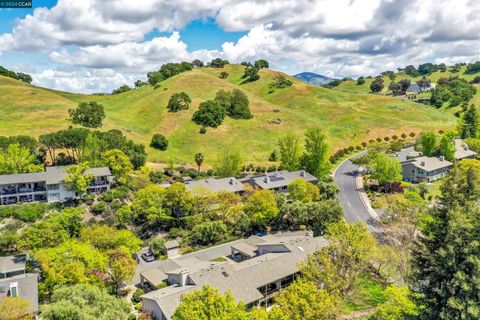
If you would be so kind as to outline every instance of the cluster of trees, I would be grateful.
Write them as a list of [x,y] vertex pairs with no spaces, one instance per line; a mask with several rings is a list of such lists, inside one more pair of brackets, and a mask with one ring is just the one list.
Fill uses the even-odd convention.
[[[167,63],[161,66],[161,67],[158,71],[154,71],[147,73],[147,80],[150,85],[155,86],[161,82],[169,78],[184,72],[192,70],[194,68],[201,68],[205,67],[204,62],[198,59],[196,59],[190,62],[183,61],[179,63]],[[218,68],[222,68],[230,62],[220,58],[214,58],[211,62],[207,63],[206,67]],[[138,87],[142,86],[145,84],[142,82],[138,82]],[[135,85],[137,88],[137,81]]]
[[0,75],[3,76],[9,77],[14,79],[22,81],[22,82],[31,83],[33,79],[32,78],[29,74],[27,74],[19,72],[17,73],[13,71],[7,69],[2,66],[0,66]]
[[192,121],[204,127],[218,127],[223,121],[226,115],[227,115],[235,119],[249,119],[253,117],[250,111],[248,97],[240,90],[234,89],[230,91],[221,90],[217,92],[214,100],[208,100],[201,103],[198,110],[193,114]]
[[188,62],[183,61],[179,63],[169,63],[162,65],[160,70],[147,73],[147,78],[150,85],[154,86],[162,81],[179,74],[193,69],[193,64]]
[[456,151],[455,144],[455,140],[457,133],[452,131],[448,131],[442,135],[439,140],[434,132],[425,132],[421,135],[419,140],[417,142],[417,148],[422,151],[422,154],[429,157],[436,156],[444,156],[446,160],[454,162],[455,158],[454,156]]
[[475,279],[480,278],[480,271],[478,264],[480,253],[476,236],[480,229],[480,221],[478,216],[480,195],[478,187],[480,180],[480,162],[476,160],[462,160],[449,174],[441,187],[442,195],[436,205],[429,209],[425,217],[420,225],[419,240],[413,251],[412,268],[412,288],[417,294],[417,303],[422,307],[422,315],[429,319],[476,319],[480,313],[477,293],[480,289],[479,284]]
[[146,158],[146,154],[144,145],[135,143],[124,136],[121,131],[115,129],[107,131],[93,131],[83,128],[70,128],[42,135],[39,138],[40,145],[45,148],[49,156],[51,163],[55,165],[68,164],[79,162],[88,162],[92,167],[103,163],[102,154],[109,150],[117,149],[122,151],[128,158],[135,169],[137,169],[144,165]]
[[434,72],[438,71],[443,72],[447,71],[447,67],[444,63],[436,64],[428,63],[424,63],[426,64],[420,64],[417,69],[413,65],[409,65],[402,69],[399,68],[398,71],[403,71],[408,75],[412,77],[415,77],[429,75]]
[[[274,193],[268,190],[255,191],[249,190],[244,197],[230,192],[222,192],[216,193],[200,188],[190,191],[181,183],[176,183],[166,189],[155,185],[150,185],[141,189],[134,194],[129,205],[125,205],[116,211],[116,215],[120,224],[127,224],[132,223],[145,232],[156,230],[169,230],[173,237],[181,235],[185,246],[205,246],[229,239],[233,236],[248,235],[268,229],[284,230],[289,229],[297,230],[305,228],[313,230],[318,235],[324,234],[327,223],[339,221],[342,215],[342,210],[335,198],[336,190],[331,180],[322,180],[318,186],[299,179],[291,183],[289,187],[290,192],[288,196]],[[233,160],[227,160],[226,171],[231,170],[235,171],[238,165],[235,159],[238,155],[230,154]]]
[[303,168],[318,178],[322,178],[326,176],[331,168],[331,164],[329,160],[329,148],[326,136],[320,128],[310,128],[306,130],[305,135],[304,146],[302,146],[302,139],[293,133],[289,133],[278,140],[278,144],[281,166],[285,169],[291,171],[298,170]]
[[397,82],[393,81],[389,84],[389,88],[388,88],[392,93],[395,96],[401,95],[405,95],[405,93],[408,88],[411,84],[410,80],[406,79],[403,79]]
[[463,103],[468,103],[472,99],[476,92],[476,88],[465,80],[457,77],[451,77],[449,78],[443,78],[439,79],[437,87],[432,91],[431,100],[431,104],[439,108],[448,102],[448,107],[453,107],[459,105]]
[[371,82],[370,86],[370,90],[374,93],[378,93],[382,91],[384,87],[384,82],[383,78],[379,77],[377,77]]
[[277,74],[279,75],[274,76],[274,80],[269,86],[272,88],[276,88],[280,89],[285,88],[292,86],[293,83],[282,74]]
[[252,82],[257,80],[260,79],[259,72],[261,69],[270,67],[269,66],[269,64],[267,60],[261,59],[256,61],[255,61],[253,65],[249,62],[242,62],[241,64],[245,66],[245,70],[243,76],[242,75],[243,83],[245,83]]
[[480,72],[480,61],[477,61],[473,63],[467,65],[465,72],[465,74],[474,74]]

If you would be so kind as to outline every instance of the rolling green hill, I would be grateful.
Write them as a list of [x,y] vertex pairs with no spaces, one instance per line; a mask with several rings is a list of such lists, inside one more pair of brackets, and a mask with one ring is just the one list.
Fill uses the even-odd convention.
[[[79,95],[36,87],[8,78],[0,77],[0,135],[26,134],[35,136],[67,127],[69,123],[67,109],[77,106],[78,102],[94,100],[104,105],[107,114],[103,129],[118,128],[133,140],[148,144],[153,133],[163,133],[168,137],[170,145],[167,151],[163,152],[147,148],[150,162],[165,162],[171,160],[192,163],[195,152],[204,152],[207,161],[213,159],[220,149],[226,147],[238,147],[247,161],[265,161],[276,145],[276,139],[290,130],[300,134],[308,127],[319,126],[327,133],[333,150],[375,138],[431,129],[445,129],[455,126],[455,118],[447,113],[433,108],[380,95],[358,94],[316,87],[302,82],[292,77],[288,77],[293,83],[292,87],[272,91],[269,85],[278,72],[270,70],[261,70],[261,79],[252,83],[242,84],[243,67],[238,65],[228,65],[223,69],[194,69],[163,81],[160,88],[155,89],[150,86],[111,96]],[[222,125],[215,129],[209,127],[206,134],[199,134],[199,127],[190,120],[200,102],[214,97],[217,90],[222,89],[230,90],[236,88],[243,90],[248,96],[254,119],[246,120],[235,120],[227,117]],[[167,111],[166,106],[171,93],[185,91],[192,99],[192,108],[174,114]],[[227,71],[230,76],[224,80],[217,77],[221,71]],[[280,124],[275,124],[268,120],[280,118]]]
[[[370,85],[373,79],[366,79],[365,83],[361,85],[357,85],[357,80],[351,80],[343,81],[333,90],[356,93],[370,93]],[[440,78],[447,78],[454,76],[470,81],[480,74],[464,74],[466,66],[462,66],[459,72],[453,73],[449,68],[444,72],[436,71],[426,77],[436,83],[437,83]],[[421,79],[423,76],[413,77],[409,76],[403,72],[397,72],[394,81],[397,82],[403,79],[409,79],[413,83]],[[480,107],[480,84],[473,85],[477,88],[477,92],[471,102]],[[387,76],[383,77],[384,83],[384,88],[381,94],[388,95],[388,87],[391,81]],[[453,114],[461,108],[459,107],[455,107],[446,109],[448,112]],[[430,93],[424,93],[419,96],[421,98],[430,98]]]

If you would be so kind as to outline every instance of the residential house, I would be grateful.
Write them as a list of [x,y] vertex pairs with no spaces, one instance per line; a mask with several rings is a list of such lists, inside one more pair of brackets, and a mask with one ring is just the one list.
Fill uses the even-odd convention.
[[159,283],[166,282],[169,286],[162,289],[152,291],[142,296],[143,311],[152,313],[156,320],[171,319],[180,302],[182,295],[200,289],[205,285],[209,285],[217,289],[222,293],[230,291],[237,302],[242,301],[246,304],[247,309],[258,307],[270,307],[274,302],[274,295],[277,291],[290,285],[299,274],[298,264],[306,259],[309,254],[326,245],[326,240],[321,237],[313,237],[313,233],[302,231],[266,235],[261,237],[255,236],[235,241],[162,261],[160,265],[141,274],[141,281],[144,286],[155,288]]
[[34,273],[26,273],[26,262],[28,257],[25,253],[20,255],[12,256],[0,257],[0,300],[1,300],[7,297],[19,297],[28,301],[29,303],[29,312],[38,312],[38,275]]
[[292,182],[297,179],[302,179],[308,182],[312,183],[316,183],[318,179],[309,173],[304,170],[300,170],[292,172],[286,170],[282,170],[282,171],[267,173],[257,176],[242,178],[242,182],[251,184],[254,189],[263,189],[275,191],[280,192],[288,192],[288,185]]
[[405,181],[417,183],[422,182],[431,182],[440,178],[447,174],[453,167],[455,165],[451,162],[445,160],[443,156],[438,157],[428,157],[422,156],[413,159],[402,162],[402,172],[403,180]]
[[475,151],[469,149],[468,145],[460,139],[455,139],[455,146],[456,150],[454,156],[456,161],[459,161],[463,159],[474,158],[478,155]]
[[220,179],[212,178],[199,180],[191,181],[186,182],[187,188],[194,191],[204,188],[209,190],[215,192],[227,191],[240,194],[244,192],[244,187],[242,183],[237,179],[233,177],[229,177]]
[[[65,183],[65,179],[68,175],[65,170],[69,166],[55,166],[51,167],[47,167],[45,171],[41,172],[20,174],[0,175],[0,205],[4,205],[38,201],[41,202],[59,202],[76,197],[75,193],[68,189],[68,183]],[[92,174],[94,178],[86,192],[95,193],[103,192],[109,189],[111,183],[112,175],[108,167],[87,169],[85,173]]]
[[416,99],[418,94],[421,93],[421,89],[419,85],[415,83],[412,83],[407,89],[405,94],[408,99],[411,100]]

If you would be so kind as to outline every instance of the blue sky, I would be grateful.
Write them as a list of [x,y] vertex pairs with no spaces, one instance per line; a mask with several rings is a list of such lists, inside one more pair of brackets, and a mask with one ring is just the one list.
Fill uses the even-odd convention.
[[265,58],[270,62],[271,68],[290,74],[308,71],[336,77],[376,75],[383,71],[428,62],[452,64],[458,62],[470,62],[480,59],[480,2],[468,0],[412,0],[408,1],[374,0],[177,0],[150,0],[141,2],[129,0],[33,0],[34,9],[0,9],[0,64],[12,70],[31,73],[36,84],[57,89],[78,92],[107,92],[123,84],[132,85],[136,79],[146,79],[146,73],[159,68],[163,63],[199,59],[206,62],[218,57],[237,63]]

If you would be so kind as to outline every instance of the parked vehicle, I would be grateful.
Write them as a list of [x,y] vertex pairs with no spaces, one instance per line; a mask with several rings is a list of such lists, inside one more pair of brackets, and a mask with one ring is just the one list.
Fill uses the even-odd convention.
[[144,261],[149,262],[155,261],[154,260],[154,256],[153,254],[149,252],[146,252],[141,255],[141,257],[142,257]]

